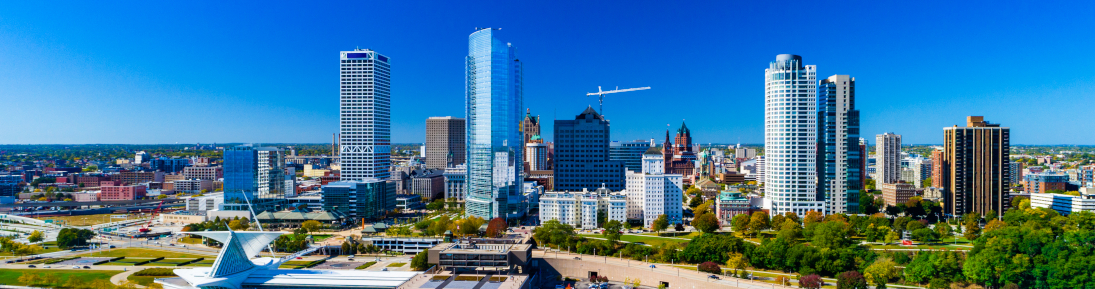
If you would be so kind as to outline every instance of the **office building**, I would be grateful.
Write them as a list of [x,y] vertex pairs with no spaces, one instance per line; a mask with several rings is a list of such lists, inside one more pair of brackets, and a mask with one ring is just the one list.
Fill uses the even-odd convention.
[[1058,212],[1062,215],[1067,215],[1082,211],[1095,212],[1095,195],[1087,194],[1082,194],[1078,196],[1061,194],[1041,193],[1031,193],[1030,198],[1031,208],[1047,208],[1052,209]]
[[355,220],[365,219],[374,220],[383,218],[386,212],[396,209],[396,194],[391,190],[385,181],[373,179],[334,182],[322,187],[323,203],[323,210],[349,216]]
[[0,197],[12,197],[17,196],[22,190],[20,185],[23,180],[22,176],[16,175],[0,175]]
[[801,56],[780,53],[765,71],[765,145],[764,149],[765,163],[764,182],[766,195],[770,200],[765,203],[771,215],[783,214],[791,211],[803,217],[807,211],[825,212],[825,202],[817,199],[817,168],[816,164],[817,148],[816,126],[817,120],[817,94],[816,65],[804,65]]
[[1095,188],[1095,165],[1091,166],[1085,166],[1080,169],[1080,176],[1079,180],[1082,187],[1091,188]]
[[855,78],[845,75],[834,75],[820,81],[818,88],[818,154],[817,165],[818,185],[817,201],[825,201],[826,212],[852,214],[859,213],[859,195],[862,189],[861,170],[862,155],[860,155],[859,112],[855,107]]
[[454,199],[457,201],[464,201],[466,189],[467,168],[466,164],[462,164],[453,167],[447,168],[443,174],[445,184],[444,189],[444,196],[445,200]]
[[720,224],[724,226],[729,226],[733,217],[742,214],[747,214],[753,209],[749,198],[742,193],[737,191],[722,191],[719,194],[715,202],[715,211],[716,217],[720,220]]
[[991,210],[1002,216],[1010,204],[1010,156],[1010,129],[984,121],[983,116],[968,116],[966,127],[953,126],[944,129],[943,179],[944,198],[943,207],[945,215],[958,216],[968,213],[975,213],[983,215]]
[[683,223],[682,201],[683,195],[683,176],[676,174],[665,174],[664,156],[658,148],[651,147],[644,153],[642,171],[640,172],[627,171],[627,180],[625,193],[627,202],[627,219],[641,221],[644,227],[649,228],[660,215],[665,214],[671,224]]
[[627,202],[624,193],[613,193],[605,188],[599,188],[595,191],[583,190],[579,192],[546,192],[540,199],[540,224],[545,223],[550,220],[556,220],[563,224],[568,224],[578,229],[589,230],[600,228],[604,224],[598,224],[599,214],[606,214],[605,222],[615,220],[626,224],[626,210]]
[[469,52],[466,58],[466,98],[468,166],[467,190],[465,200],[466,214],[488,220],[498,217],[513,219],[523,217],[527,212],[521,211],[524,202],[520,183],[523,179],[523,168],[524,138],[520,122],[519,110],[523,107],[523,83],[522,62],[518,60],[515,47],[494,37],[494,29],[484,28],[469,35]]
[[291,188],[285,188],[285,158],[283,149],[268,147],[254,147],[250,145],[243,145],[225,149],[223,155],[224,167],[223,172],[225,199],[224,209],[246,211],[249,201],[256,212],[264,210],[280,210],[280,205],[284,205],[285,197]]
[[223,171],[222,167],[218,166],[212,167],[208,166],[202,167],[193,166],[184,168],[182,174],[184,178],[189,179],[194,179],[209,180],[213,181],[221,179],[223,176]]
[[867,149],[868,145],[867,139],[860,137],[859,140],[859,155],[860,157],[859,162],[861,189],[861,193],[866,191],[866,183],[869,178],[868,163],[869,158]]
[[1041,173],[1026,175],[1023,180],[1024,188],[1024,192],[1029,194],[1038,193],[1047,193],[1051,191],[1067,191],[1070,178],[1066,175],[1058,173],[1043,172]]
[[390,155],[390,121],[391,104],[390,85],[391,75],[388,57],[368,49],[356,49],[352,51],[340,51],[340,132],[339,137],[341,176],[342,180],[363,180],[369,178],[384,180],[389,179]]
[[173,158],[159,157],[151,160],[150,165],[150,169],[154,171],[160,171],[169,174],[181,173],[184,169],[190,165],[189,159],[183,158]]
[[424,202],[429,202],[435,199],[444,197],[445,182],[443,174],[445,170],[435,169],[419,169],[412,172],[409,183],[408,192],[411,194],[419,195]]
[[900,181],[910,183],[914,185],[918,188],[924,188],[923,181],[928,180],[931,176],[933,171],[933,167],[931,159],[917,156],[918,157],[907,157],[901,160],[902,167]]
[[102,201],[122,201],[142,199],[146,196],[147,191],[145,186],[141,185],[117,185],[116,182],[109,181],[101,183],[99,198]]
[[876,135],[876,173],[878,177],[876,180],[878,184],[899,182],[901,169],[900,163],[901,159],[901,135],[897,135],[892,133],[887,133]]
[[609,121],[588,106],[582,113],[576,116],[574,120],[556,120],[554,124],[554,142],[555,147],[554,164],[554,191],[580,191],[584,189],[595,189],[602,186],[614,191],[624,190],[624,162],[609,160],[610,126]]
[[139,151],[135,153],[134,162],[134,164],[140,164],[146,162],[150,162],[151,158],[150,154],[149,154],[144,151]]
[[172,182],[173,186],[173,190],[177,192],[192,193],[196,193],[209,192],[213,191],[213,181],[209,180],[193,179],[187,180],[178,180]]
[[1012,184],[1018,184],[1024,181],[1023,171],[1023,167],[1024,163],[1020,162],[1010,162],[1009,165],[1010,166],[1009,171],[1010,172],[1009,177],[1009,182]]
[[134,172],[121,172],[109,176],[108,180],[118,181],[122,184],[136,184],[152,182],[164,182],[164,173],[159,171],[155,172]]
[[764,185],[766,176],[765,177],[766,168],[765,163],[765,158],[763,155],[757,157],[755,163],[756,176],[756,180],[759,185]]
[[[530,171],[548,170],[552,168],[548,163],[548,145],[541,142],[531,142],[525,144],[525,159],[526,165]],[[539,136],[535,136],[534,138],[539,138]]]
[[524,143],[541,143],[543,142],[540,136],[540,116],[531,116],[531,110],[526,108],[526,115],[521,124],[522,131],[524,139]]
[[641,172],[642,166],[642,156],[645,151],[654,146],[653,140],[646,141],[642,140],[637,140],[633,141],[627,142],[612,141],[609,145],[609,159],[613,161],[623,161],[626,170],[637,172]]
[[757,154],[757,150],[752,148],[736,148],[734,151],[734,157],[740,159],[750,159],[755,158]]
[[445,168],[457,165],[464,164],[466,152],[465,141],[465,120],[461,118],[454,118],[450,116],[444,117],[430,117],[426,123],[425,162],[426,168]]

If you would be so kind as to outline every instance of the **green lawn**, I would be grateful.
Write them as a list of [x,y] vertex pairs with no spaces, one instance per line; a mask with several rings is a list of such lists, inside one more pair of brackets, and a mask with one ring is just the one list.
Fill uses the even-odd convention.
[[177,243],[194,244],[201,244],[202,242],[202,238],[189,237],[186,237],[178,239]]
[[[118,214],[96,214],[94,215],[59,216],[57,217],[43,217],[38,219],[47,220],[52,220],[64,222],[65,224],[73,226],[88,226],[120,221],[124,221],[126,219],[114,219],[110,217]],[[131,220],[136,218],[136,215],[130,215]]]
[[[21,286],[32,285],[40,287],[67,288],[63,287],[68,280],[73,279],[77,283],[85,286],[97,280],[103,280],[109,283],[109,279],[113,276],[124,271],[88,270],[48,270],[22,269],[0,269],[0,283],[7,285],[17,285]],[[52,273],[56,278],[57,282],[46,284],[24,284],[18,281],[20,276],[27,272],[41,276],[45,273]]]
[[121,257],[156,258],[160,257],[169,258],[188,258],[192,259],[202,257],[208,258],[215,257],[214,255],[207,255],[192,253],[184,253],[180,252],[138,248],[125,248],[123,249],[114,249],[101,252],[96,252],[79,255],[81,257]]
[[301,268],[311,262],[309,261],[288,261],[279,266],[279,269],[292,269]]
[[314,242],[320,242],[332,237],[334,235],[326,234],[321,234],[317,235],[311,235],[313,239]]
[[692,239],[701,235],[703,233],[697,232],[664,232],[660,233],[643,233],[639,235],[670,237],[679,238]]
[[408,263],[392,263],[386,266],[387,267],[401,267],[406,265]]
[[368,268],[377,263],[378,262],[372,261],[371,261],[362,265],[355,268],[355,269],[359,270],[363,270]]
[[[649,245],[654,246],[658,246],[664,243],[675,244],[679,244],[688,242],[688,240],[669,238],[665,238],[649,236],[635,235],[621,235],[621,241],[632,242],[642,242]],[[597,234],[586,234],[581,236],[589,238],[601,239],[605,239],[603,235]]]
[[197,262],[186,265],[183,267],[211,267],[214,262],[214,260],[210,258],[207,258],[207,259]]

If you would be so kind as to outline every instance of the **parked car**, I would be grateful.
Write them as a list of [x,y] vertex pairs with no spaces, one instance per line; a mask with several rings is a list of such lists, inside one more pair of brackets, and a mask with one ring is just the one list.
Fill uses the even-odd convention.
[[41,267],[43,268],[51,268],[51,266],[47,265],[43,266]]
[[79,269],[82,267],[78,266],[72,266],[72,269]]
[[28,268],[38,268],[34,265],[28,265]]
[[709,275],[708,278],[714,279],[718,279],[716,280],[720,279],[720,277],[716,275],[712,274],[713,275]]
[[82,269],[91,269],[91,267],[86,265],[82,267],[84,268]]

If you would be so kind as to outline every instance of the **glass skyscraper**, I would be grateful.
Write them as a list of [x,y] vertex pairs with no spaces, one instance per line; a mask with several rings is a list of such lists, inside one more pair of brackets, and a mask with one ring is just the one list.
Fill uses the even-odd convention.
[[389,179],[390,155],[390,66],[387,57],[369,49],[356,49],[352,51],[340,51],[340,118],[339,151],[341,170],[341,180],[363,180],[369,178],[384,180]]
[[862,181],[859,129],[859,111],[855,109],[855,79],[847,75],[834,75],[820,81],[818,88],[818,134],[819,148],[817,166],[819,196],[826,202],[827,213],[860,214],[858,204]]
[[816,65],[803,65],[801,56],[788,54],[779,54],[765,71],[765,168],[764,179],[766,200],[764,205],[773,215],[793,212],[803,217],[807,211],[824,212],[824,203],[816,190],[817,180],[816,164],[817,138],[817,96]]
[[642,172],[642,159],[644,152],[653,146],[652,141],[636,140],[634,141],[626,142],[612,141],[609,145],[609,156],[610,160],[623,161],[626,169],[635,172]]
[[224,162],[224,169],[223,176],[224,180],[223,189],[225,194],[224,205],[224,210],[248,210],[247,205],[248,201],[253,205],[256,213],[266,210],[279,210],[278,205],[283,204],[287,194],[293,194],[289,191],[295,188],[285,188],[286,181],[284,153],[281,149],[266,147],[254,147],[249,144],[225,149],[223,156]]
[[522,64],[517,58],[515,47],[494,37],[494,29],[484,28],[469,35],[469,51],[466,61],[467,168],[466,214],[489,220],[498,217],[509,219],[523,217],[528,210],[522,192],[524,146],[520,111],[523,105]]

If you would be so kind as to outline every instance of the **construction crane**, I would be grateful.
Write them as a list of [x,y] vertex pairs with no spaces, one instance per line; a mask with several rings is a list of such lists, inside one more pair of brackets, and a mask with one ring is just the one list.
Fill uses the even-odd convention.
[[149,228],[150,226],[151,228],[151,224],[155,217],[156,212],[160,211],[160,210],[162,206],[163,202],[162,199],[156,209],[150,212],[150,218],[146,224],[141,228],[138,231],[142,233],[147,233],[151,231]]
[[605,94],[616,93],[644,90],[650,89],[650,87],[644,87],[624,89],[618,89],[607,91],[602,91],[601,86],[598,86],[598,92],[591,93],[587,93],[587,96],[592,96],[596,95],[599,99],[599,113],[603,115],[603,100]]

